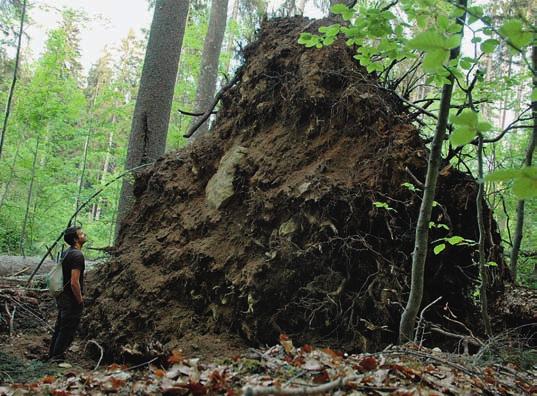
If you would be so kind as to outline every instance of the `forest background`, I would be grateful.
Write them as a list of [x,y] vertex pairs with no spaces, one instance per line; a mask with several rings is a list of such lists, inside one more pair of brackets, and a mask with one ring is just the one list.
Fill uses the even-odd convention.
[[[58,11],[61,15],[59,24],[49,30],[44,51],[35,61],[22,50],[17,83],[0,163],[0,253],[10,255],[41,255],[61,231],[76,208],[97,190],[123,172],[132,118],[149,30],[128,33],[116,48],[103,48],[102,54],[85,74],[81,63],[80,34],[93,21],[92,17],[78,10],[66,8]],[[485,80],[479,87],[479,96],[488,98],[480,105],[481,113],[492,125],[492,132],[508,130],[503,138],[486,146],[484,152],[486,173],[503,168],[518,168],[523,164],[531,132],[528,119],[532,93],[532,76],[521,55],[500,42],[481,56],[486,68]],[[167,143],[167,152],[179,149],[189,142],[183,137],[193,118],[178,111],[196,112],[196,92],[201,89],[200,75],[204,42],[208,29],[212,2],[205,0],[191,1],[179,64]],[[321,15],[328,13],[329,0],[281,1],[277,7],[265,0],[230,0],[226,13],[218,17],[226,19],[226,29],[218,61],[217,86],[224,85],[241,62],[241,50],[255,35],[255,31],[263,17],[303,14],[305,3]],[[90,236],[90,247],[105,247],[113,244],[121,183],[113,183],[78,215],[77,219]],[[14,56],[22,2],[18,0],[0,0],[0,108],[5,108],[15,64]],[[486,183],[486,198],[499,223],[507,256],[513,244],[518,197],[514,195],[509,183]],[[525,220],[518,274],[521,283],[537,288],[537,203],[535,198],[525,201]],[[497,0],[479,3],[498,22],[527,13],[535,6],[534,0],[520,1]],[[438,96],[438,89],[423,75],[409,97],[415,103],[427,103],[432,112],[436,103],[430,99]],[[464,147],[461,156],[453,157],[452,166],[477,175],[477,161],[474,148]],[[481,44],[469,34],[462,49],[470,53]],[[421,122],[420,129],[425,139],[433,135],[434,123]],[[33,24],[31,2],[27,10],[26,26]],[[358,2],[383,8],[384,2],[364,0]],[[98,258],[103,253],[89,250],[89,258]],[[400,68],[399,72],[402,77],[408,71]]]

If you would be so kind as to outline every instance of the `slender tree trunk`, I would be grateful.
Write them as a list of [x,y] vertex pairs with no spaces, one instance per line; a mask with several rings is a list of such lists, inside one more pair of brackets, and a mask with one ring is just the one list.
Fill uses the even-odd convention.
[[[515,232],[512,251],[511,252],[510,261],[513,280],[516,284],[517,279],[518,265],[518,259],[523,236],[525,201],[523,200],[519,200],[517,206],[517,214]],[[535,150],[537,142],[537,101],[533,101],[532,105],[533,127],[531,136],[529,141],[523,166],[528,167],[532,165],[533,154]],[[532,51],[532,60],[533,68],[537,70],[537,46],[533,46]],[[533,75],[533,88],[537,90],[537,76]]]
[[[75,203],[75,211],[80,206],[80,201],[84,180],[87,164],[87,160],[89,144],[91,133],[91,121],[87,132],[87,133],[84,145],[83,155],[82,166],[81,172],[78,179],[78,189],[76,198]],[[76,224],[77,218],[76,215],[74,219],[74,224]]]
[[36,145],[33,158],[32,164],[30,184],[28,190],[25,212],[22,227],[20,239],[20,255],[25,256],[24,246],[26,237],[26,231],[31,203],[33,193],[33,189],[35,178],[37,163],[38,152],[39,150],[40,138],[38,134],[36,140]]
[[479,133],[478,140],[478,150],[477,154],[478,160],[478,193],[476,199],[477,216],[479,232],[479,271],[481,280],[480,291],[480,298],[481,314],[487,336],[492,337],[492,329],[490,319],[488,312],[488,298],[487,293],[489,288],[488,275],[486,267],[485,248],[485,243],[486,233],[483,212],[483,195],[484,191],[483,172],[483,136]]
[[[198,82],[196,97],[196,106],[197,112],[202,113],[206,111],[213,100],[215,94],[217,81],[219,60],[227,21],[227,16],[228,0],[212,0],[208,30],[204,43],[200,75]],[[209,126],[209,119],[198,128],[192,137],[194,139],[208,132]],[[193,122],[198,120],[194,117]]]
[[[143,69],[133,117],[125,168],[132,169],[140,165],[154,161],[164,154],[168,127],[174,90],[189,4],[189,0],[157,0],[147,46]],[[121,225],[133,204],[133,186],[130,180],[125,179],[122,185],[119,204],[119,210],[115,236],[119,234]]]
[[[111,153],[113,146],[114,130],[112,127],[109,134],[107,150],[100,179],[101,186],[105,184],[105,179],[108,174],[109,164],[110,166]],[[101,213],[101,206],[102,198],[101,197],[95,205],[94,216],[94,220],[99,220]],[[114,114],[112,124],[115,124],[116,120],[116,116]]]
[[[422,302],[424,281],[424,270],[428,249],[429,226],[441,159],[442,146],[446,130],[453,88],[454,78],[450,73],[448,84],[443,85],[438,120],[429,155],[425,186],[416,229],[414,250],[412,256],[411,288],[409,298],[401,318],[399,333],[399,342],[404,343],[413,339],[415,320]],[[460,47],[456,47],[450,51],[450,60],[457,58],[460,52]],[[458,24],[463,26],[466,14],[456,20]],[[466,9],[467,0],[459,0],[459,4]]]
[[20,24],[16,54],[15,62],[12,81],[10,88],[6,105],[5,114],[2,129],[0,135],[0,160],[2,155],[4,142],[11,108],[11,104],[15,88],[17,77],[20,56],[22,36],[23,33],[24,21],[26,13],[27,0],[23,0]]
[[299,15],[303,15],[305,10],[305,8],[306,0],[297,0],[296,5],[296,14]]
[[15,171],[15,166],[20,148],[21,142],[21,140],[19,140],[16,146],[16,150],[14,154],[13,161],[10,167],[10,174],[8,180],[5,182],[3,192],[0,198],[0,209],[1,209],[4,203],[12,181],[14,177]]
[[[228,29],[228,35],[226,39],[226,42],[224,50],[225,53],[231,53],[225,65],[224,64],[224,69],[229,75],[232,58],[232,54],[234,45],[235,35],[233,30]],[[240,0],[234,0],[232,10],[230,21],[234,22],[238,20],[239,4]]]

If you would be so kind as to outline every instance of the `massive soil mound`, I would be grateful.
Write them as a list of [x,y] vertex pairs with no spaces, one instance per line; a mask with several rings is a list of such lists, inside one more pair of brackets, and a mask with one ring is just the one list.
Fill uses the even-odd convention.
[[[257,42],[246,48],[239,83],[225,95],[213,131],[187,148],[166,156],[137,178],[135,186],[136,203],[122,230],[114,259],[98,272],[91,295],[95,300],[86,319],[86,330],[112,353],[147,349],[157,341],[172,346],[198,335],[235,334],[252,343],[273,343],[281,332],[291,335],[296,342],[329,342],[357,350],[373,350],[395,341],[399,319],[409,288],[411,255],[420,197],[407,183],[417,184],[408,174],[424,181],[427,150],[402,103],[355,63],[352,51],[342,41],[324,49],[307,49],[297,43],[298,34],[306,29],[315,32],[321,23],[297,18],[271,20],[264,25]],[[434,255],[430,247],[424,305],[441,295],[444,300],[427,311],[430,319],[440,321],[445,304],[464,323],[479,323],[472,295],[478,281],[474,247],[466,245],[449,246],[440,255]],[[432,220],[447,227],[432,228],[431,240],[454,235],[477,241],[475,206],[476,182],[470,177],[446,166],[442,171]],[[500,242],[490,212],[486,210],[488,260],[500,263],[494,270],[495,287],[501,287],[504,268],[498,251],[490,248]]]

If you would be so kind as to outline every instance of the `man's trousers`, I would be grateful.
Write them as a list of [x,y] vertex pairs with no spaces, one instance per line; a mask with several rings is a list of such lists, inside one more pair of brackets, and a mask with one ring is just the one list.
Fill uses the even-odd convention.
[[49,351],[49,358],[63,359],[65,352],[69,347],[73,340],[76,331],[80,322],[81,314],[82,316],[83,305],[79,304],[71,297],[61,293],[56,299],[58,310],[58,315]]

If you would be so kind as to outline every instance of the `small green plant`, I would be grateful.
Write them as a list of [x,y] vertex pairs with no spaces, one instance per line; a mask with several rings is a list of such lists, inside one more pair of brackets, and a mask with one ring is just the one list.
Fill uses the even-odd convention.
[[415,192],[421,190],[414,185],[414,184],[407,182],[403,183],[400,185],[402,186],[413,192]]
[[397,211],[397,210],[389,206],[386,202],[376,201],[374,203],[373,201],[373,206],[377,208],[382,208],[388,211],[398,212]]
[[432,243],[441,242],[433,248],[433,251],[436,256],[446,249],[447,245],[456,246],[462,246],[464,245],[469,246],[473,246],[477,244],[474,240],[466,239],[457,235],[453,235],[455,236],[440,238]]
[[448,231],[449,231],[449,227],[446,224],[442,223],[436,223],[432,221],[430,221],[429,224],[429,228],[431,229],[435,228],[438,229],[444,229]]

